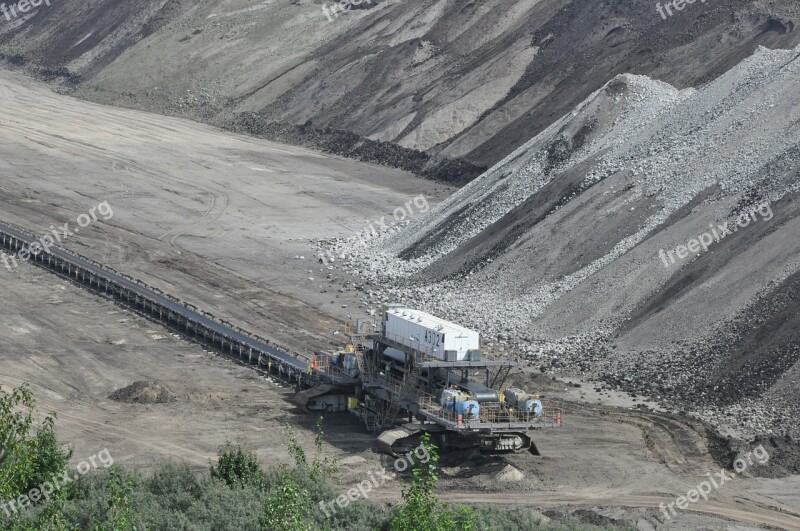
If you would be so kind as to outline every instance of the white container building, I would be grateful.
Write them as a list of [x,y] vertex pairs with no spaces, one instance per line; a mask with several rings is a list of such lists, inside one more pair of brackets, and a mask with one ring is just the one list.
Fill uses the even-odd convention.
[[383,332],[386,338],[405,347],[424,352],[436,359],[443,361],[459,361],[472,360],[472,352],[480,350],[480,337],[479,333],[424,312],[395,305],[391,305],[384,313]]

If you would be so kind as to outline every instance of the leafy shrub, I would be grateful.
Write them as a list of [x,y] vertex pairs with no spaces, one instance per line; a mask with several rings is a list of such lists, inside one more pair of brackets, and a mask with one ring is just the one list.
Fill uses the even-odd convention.
[[216,466],[212,465],[210,469],[211,477],[222,481],[230,487],[238,487],[251,486],[260,487],[264,485],[265,476],[258,459],[250,449],[243,447],[241,443],[235,445],[228,441],[219,451],[219,458]]
[[[35,400],[28,385],[24,385],[7,394],[0,387],[0,504],[7,500],[16,500],[22,496],[26,496],[44,483],[63,476],[72,453],[61,449],[58,444],[54,428],[55,415],[46,416],[38,430],[33,429],[37,414]],[[10,527],[21,520],[27,511],[24,506],[21,512],[18,507],[0,510],[0,523],[4,523],[4,527]],[[34,495],[28,498],[31,505],[41,504],[44,500],[38,499],[42,494]],[[11,515],[6,515],[7,510]]]
[[426,450],[429,459],[425,464],[418,460],[413,466],[411,483],[403,489],[403,498],[405,503],[401,505],[392,519],[390,527],[391,531],[416,531],[423,528],[427,531],[472,531],[477,528],[472,508],[461,506],[454,511],[441,503],[435,493],[438,482],[438,475],[436,471],[439,459],[437,448],[430,441],[430,435],[426,433],[422,436],[421,444]]

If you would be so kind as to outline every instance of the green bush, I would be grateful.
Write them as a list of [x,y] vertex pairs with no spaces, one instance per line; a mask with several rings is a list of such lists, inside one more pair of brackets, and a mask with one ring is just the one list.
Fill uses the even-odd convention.
[[404,504],[400,506],[391,521],[390,531],[417,531],[421,529],[428,531],[472,531],[477,528],[472,508],[461,506],[453,510],[441,503],[435,493],[438,482],[437,466],[439,459],[437,448],[430,441],[430,435],[426,433],[422,436],[421,443],[430,459],[425,463],[418,461],[413,464],[411,483],[403,489]]
[[212,465],[210,469],[211,477],[222,481],[230,487],[241,487],[248,486],[260,487],[264,486],[265,475],[258,460],[253,451],[240,444],[235,445],[228,441],[219,451],[219,458],[216,466]]
[[37,413],[35,401],[28,385],[24,385],[7,394],[0,387],[0,503],[10,500],[18,500],[23,497],[24,506],[17,505],[0,507],[0,523],[9,528],[16,525],[24,519],[31,506],[41,505],[45,501],[38,488],[46,482],[53,482],[54,478],[62,479],[72,452],[61,449],[58,444],[54,428],[55,415],[43,417],[41,428],[34,429]]

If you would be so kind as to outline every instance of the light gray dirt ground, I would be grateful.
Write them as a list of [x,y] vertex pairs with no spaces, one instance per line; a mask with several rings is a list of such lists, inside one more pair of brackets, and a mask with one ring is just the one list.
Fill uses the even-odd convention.
[[[337,236],[389,211],[417,193],[437,193],[430,183],[293,148],[240,138],[184,121],[97,106],[54,95],[37,86],[0,76],[0,89],[14,102],[0,118],[0,209],[3,219],[39,232],[68,221],[105,199],[114,207],[114,218],[94,224],[66,242],[66,247],[106,263],[236,323],[298,349],[331,342],[327,331],[336,326],[352,293],[320,293],[302,282],[313,262],[293,259],[314,237]],[[297,424],[300,442],[311,447],[314,418],[300,413],[287,401],[291,391],[264,380],[257,372],[206,352],[147,321],[28,263],[11,271],[1,268],[0,323],[5,331],[0,354],[0,383],[5,389],[29,380],[44,412],[57,411],[59,437],[74,444],[76,461],[107,448],[118,462],[149,468],[166,459],[183,459],[201,469],[226,439],[244,436],[267,463],[287,459],[282,424]],[[443,496],[446,500],[540,506],[544,508],[593,507],[616,518],[634,519],[643,530],[659,524],[657,505],[685,493],[716,467],[709,455],[703,430],[693,421],[662,417],[641,411],[572,404],[565,410],[565,429],[536,436],[545,457],[519,455],[502,458],[450,455],[444,462]],[[668,523],[667,529],[732,529],[726,518],[753,525],[759,522],[799,530],[797,490],[784,480],[742,480]],[[371,438],[348,415],[328,420],[328,449],[344,458],[342,490],[390,462],[373,451]],[[122,404],[106,398],[114,391],[142,379],[166,385],[179,400],[157,405]],[[508,484],[495,479],[508,463],[521,471],[524,478]],[[398,481],[375,493],[375,500],[398,500],[402,483]]]
[[[54,94],[44,86],[5,73],[0,80],[0,92],[7,106],[0,118],[0,206],[3,219],[43,235],[50,226],[72,221],[102,201],[109,201],[114,217],[94,223],[65,243],[68,248],[136,277],[226,319],[234,319],[254,331],[295,348],[321,347],[327,335],[340,327],[329,315],[345,318],[358,306],[360,297],[336,271],[330,271],[311,254],[310,240],[352,235],[401,207],[414,217],[420,210],[407,202],[422,195],[431,206],[451,189],[398,171],[327,156],[303,149],[232,135],[188,121],[90,104]],[[222,284],[237,303],[229,306],[215,286]],[[296,328],[310,331],[313,338],[297,335]]]

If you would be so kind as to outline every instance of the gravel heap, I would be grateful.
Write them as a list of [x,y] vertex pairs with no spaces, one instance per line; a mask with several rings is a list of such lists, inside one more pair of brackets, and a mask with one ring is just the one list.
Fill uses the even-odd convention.
[[[798,434],[797,387],[792,370],[800,356],[790,332],[750,347],[774,353],[767,357],[777,368],[761,367],[753,377],[753,360],[736,349],[760,327],[777,326],[769,318],[753,319],[754,307],[774,320],[796,313],[793,291],[788,301],[772,304],[800,269],[793,198],[800,188],[800,92],[800,47],[794,50],[758,49],[755,54],[705,87],[680,91],[665,83],[630,74],[617,76],[571,112],[422,218],[377,234],[319,243],[319,250],[333,249],[335,266],[364,280],[363,308],[374,316],[382,302],[399,301],[481,330],[489,350],[526,359],[542,370],[600,377],[616,386],[686,408],[747,435],[774,432]],[[659,249],[670,250],[760,204],[771,205],[774,219],[760,218],[752,227],[714,243],[710,250],[667,268],[659,257]]]
[[114,391],[109,397],[112,400],[124,403],[157,404],[167,403],[175,401],[177,398],[168,388],[156,382],[138,381],[126,387]]

